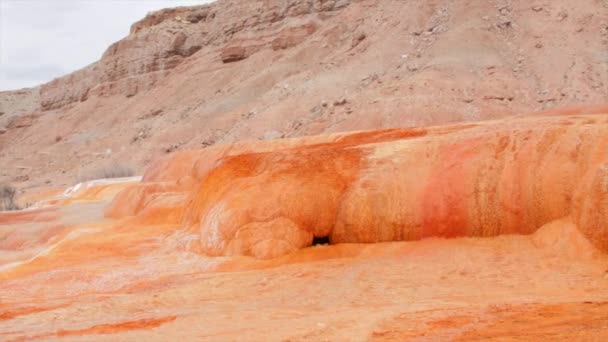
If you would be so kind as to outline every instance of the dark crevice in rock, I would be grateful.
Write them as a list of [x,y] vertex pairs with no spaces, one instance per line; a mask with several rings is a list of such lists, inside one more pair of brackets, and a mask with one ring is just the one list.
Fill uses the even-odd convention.
[[313,239],[312,244],[313,246],[320,245],[331,245],[329,236],[316,237],[316,235]]

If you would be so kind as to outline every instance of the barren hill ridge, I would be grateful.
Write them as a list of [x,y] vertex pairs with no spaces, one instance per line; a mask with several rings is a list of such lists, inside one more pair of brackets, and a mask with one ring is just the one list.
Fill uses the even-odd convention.
[[608,101],[608,8],[604,0],[558,1],[320,0],[261,0],[249,1],[221,0],[208,5],[167,9],[152,13],[133,25],[129,35],[109,47],[100,60],[85,68],[32,89],[0,93],[0,162],[3,166],[0,181],[10,181],[23,187],[73,183],[80,175],[109,163],[128,163],[141,172],[150,161],[169,152],[245,140],[273,139],[360,129],[403,127],[489,119],[560,106],[601,103]]

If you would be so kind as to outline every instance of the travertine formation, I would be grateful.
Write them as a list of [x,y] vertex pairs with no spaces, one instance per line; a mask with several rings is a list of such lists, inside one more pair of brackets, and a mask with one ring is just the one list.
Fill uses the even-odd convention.
[[[409,129],[378,130],[210,147],[202,150],[175,153],[151,165],[141,182],[136,179],[92,181],[58,193],[39,194],[36,206],[21,212],[0,213],[0,336],[7,340],[143,340],[192,339],[214,341],[244,338],[254,341],[281,340],[354,340],[395,341],[423,338],[438,340],[502,339],[523,336],[542,341],[562,338],[600,340],[608,333],[605,300],[608,296],[608,226],[608,107],[595,107],[477,123]],[[311,246],[314,237],[329,237],[330,246]]]
[[157,216],[165,223],[180,224],[190,231],[200,235],[200,252],[209,255],[247,255],[263,258],[276,257],[311,245],[314,238],[328,237],[331,243],[365,243],[412,240],[430,237],[496,236],[503,234],[531,234],[544,225],[555,220],[570,217],[586,237],[601,250],[608,251],[608,107],[599,107],[579,111],[578,115],[543,115],[483,123],[412,129],[381,130],[320,137],[212,148],[199,152],[179,153],[152,167],[144,178],[146,183],[126,190],[118,196],[107,212],[110,217],[139,216],[148,221]]

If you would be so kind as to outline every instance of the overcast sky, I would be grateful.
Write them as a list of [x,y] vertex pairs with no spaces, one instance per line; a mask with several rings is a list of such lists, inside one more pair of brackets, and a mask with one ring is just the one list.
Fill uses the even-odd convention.
[[203,4],[211,0],[0,0],[0,91],[35,86],[81,68],[98,60],[109,45],[127,35],[132,23],[144,17],[147,12],[169,7]]

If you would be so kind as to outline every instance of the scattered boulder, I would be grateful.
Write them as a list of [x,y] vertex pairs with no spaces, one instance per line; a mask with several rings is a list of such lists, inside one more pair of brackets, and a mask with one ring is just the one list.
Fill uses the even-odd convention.
[[163,114],[164,110],[162,109],[154,109],[156,110],[152,110],[138,117],[138,120],[143,120],[153,118]]
[[211,136],[207,138],[200,144],[204,147],[206,147],[211,146],[215,144],[217,140],[215,137]]
[[179,148],[179,144],[173,144],[171,145],[165,149],[165,153],[171,153],[175,151]]
[[212,19],[214,17],[214,13],[209,13],[209,9],[205,9],[200,11],[193,13],[187,15],[186,18],[187,21],[194,24],[199,22],[202,21],[206,21],[208,17]]
[[151,136],[151,129],[148,127],[146,127],[138,132],[137,135],[132,138],[132,143],[136,142],[139,140],[143,140]]
[[25,182],[30,180],[30,176],[26,174],[25,174],[14,177],[13,180],[15,182]]
[[285,137],[285,134],[276,130],[272,130],[264,133],[263,140],[272,140],[281,139]]
[[361,32],[354,34],[351,44],[351,48],[353,48],[359,45],[362,41],[366,39],[366,33],[362,32]]
[[17,116],[10,120],[10,121],[7,126],[8,129],[23,128],[29,127],[32,126],[35,119],[35,115],[20,115],[22,116]]
[[313,23],[309,23],[304,25],[285,29],[279,33],[279,36],[272,41],[271,45],[273,50],[278,50],[287,49],[296,46],[304,41],[312,34],[317,30],[317,26]]
[[502,21],[496,25],[499,29],[508,29],[512,28],[512,21],[508,20],[503,20],[505,21]]
[[292,121],[291,128],[295,131],[297,130],[300,129],[303,124],[301,121],[297,120],[293,122]]
[[238,46],[232,46],[224,49],[221,53],[221,59],[223,63],[230,63],[240,61],[246,59],[248,56],[247,51],[244,47]]
[[241,114],[241,118],[244,119],[249,119],[255,116],[256,112],[254,111],[250,111],[247,113]]
[[333,105],[336,106],[342,106],[348,103],[347,99],[343,97],[344,98],[337,99],[339,100],[334,101]]
[[327,101],[326,103],[325,100],[322,104],[314,106],[314,107],[310,109],[310,113],[312,118],[314,119],[319,117],[323,115],[326,111],[328,107]]

